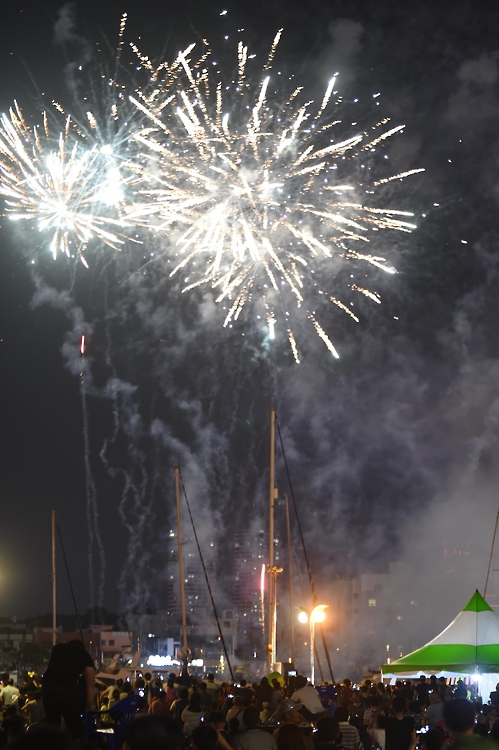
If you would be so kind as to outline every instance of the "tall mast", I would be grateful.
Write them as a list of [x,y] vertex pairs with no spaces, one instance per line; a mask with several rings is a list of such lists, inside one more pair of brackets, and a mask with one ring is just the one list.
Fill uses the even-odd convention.
[[52,645],[56,645],[56,515],[55,508],[52,506],[51,513],[51,555],[52,571],[51,575],[52,583]]
[[275,497],[275,429],[276,413],[274,408],[270,408],[270,439],[269,504],[269,565],[268,569],[269,577],[269,590],[268,605],[269,609],[268,622],[269,635],[267,649],[267,658],[268,674],[272,672],[274,664],[276,660],[276,577],[277,573],[274,561],[274,519]]
[[289,596],[290,618],[291,651],[291,661],[294,665],[295,660],[294,645],[295,647],[294,638],[294,616],[293,593],[292,561],[291,546],[290,520],[289,509],[289,502],[287,494],[284,494],[286,511],[287,539],[288,566],[289,576]]
[[175,491],[176,503],[177,525],[178,556],[181,600],[182,629],[183,649],[187,649],[187,626],[186,617],[184,576],[183,563],[183,546],[181,524],[180,490],[179,472],[180,473],[179,467],[174,467],[175,479]]

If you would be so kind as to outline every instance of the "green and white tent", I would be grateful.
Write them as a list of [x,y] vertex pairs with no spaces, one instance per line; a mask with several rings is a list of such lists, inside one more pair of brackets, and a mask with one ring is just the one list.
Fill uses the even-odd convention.
[[452,622],[438,635],[423,647],[391,663],[382,665],[383,677],[415,677],[421,674],[435,674],[445,676],[488,675],[488,679],[482,680],[488,685],[499,683],[499,619],[493,610],[477,590],[468,603]]

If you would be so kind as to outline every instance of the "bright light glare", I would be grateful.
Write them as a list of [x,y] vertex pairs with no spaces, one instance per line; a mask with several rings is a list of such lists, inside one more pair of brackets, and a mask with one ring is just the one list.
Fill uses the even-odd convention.
[[302,611],[298,614],[298,620],[302,623],[307,623],[308,621],[308,616],[306,612]]

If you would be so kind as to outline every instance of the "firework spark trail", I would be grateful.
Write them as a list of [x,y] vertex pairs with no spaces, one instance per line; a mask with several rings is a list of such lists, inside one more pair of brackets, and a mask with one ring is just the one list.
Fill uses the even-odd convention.
[[[83,422],[84,452],[84,458],[86,482],[88,542],[89,547],[89,577],[91,606],[97,605],[103,607],[106,570],[106,562],[104,548],[99,528],[99,514],[97,498],[97,491],[91,467],[90,456],[89,424],[87,402],[87,394],[82,371],[81,384],[81,395]],[[99,581],[96,600],[95,596],[94,573],[95,565],[99,572]],[[97,551],[97,560],[94,560],[94,546]]]
[[[370,242],[370,230],[390,229],[409,233],[415,228],[409,212],[343,200],[344,192],[373,193],[370,188],[425,170],[410,170],[376,182],[345,181],[336,179],[338,167],[376,149],[378,145],[401,131],[404,125],[385,129],[386,119],[348,138],[334,139],[332,128],[342,122],[331,117],[335,78],[330,80],[319,108],[314,112],[312,101],[300,102],[301,87],[296,88],[282,105],[282,94],[272,89],[272,65],[281,31],[275,37],[261,80],[255,82],[247,76],[248,49],[240,42],[237,49],[237,74],[231,84],[211,73],[206,61],[211,51],[204,50],[199,59],[191,59],[194,45],[179,54],[174,64],[165,68],[167,74],[155,76],[155,91],[148,97],[140,92],[130,100],[149,121],[134,137],[148,156],[139,193],[157,217],[156,231],[169,234],[174,253],[171,277],[184,270],[184,292],[207,284],[217,291],[216,302],[230,302],[223,326],[232,325],[254,293],[263,298],[270,338],[274,337],[277,322],[272,294],[291,291],[298,307],[310,305],[320,278],[312,275],[325,259],[340,258],[362,261],[393,273],[385,258],[352,249],[351,243]],[[315,316],[316,310],[306,310],[306,316],[333,356],[339,354]],[[294,358],[299,363],[298,347],[288,321],[286,327]],[[358,321],[344,303],[326,292],[326,299]],[[351,284],[350,288],[378,302],[379,296]]]

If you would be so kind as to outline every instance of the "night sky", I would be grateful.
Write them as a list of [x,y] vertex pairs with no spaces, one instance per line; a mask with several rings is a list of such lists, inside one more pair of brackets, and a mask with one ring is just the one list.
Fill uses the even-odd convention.
[[[471,550],[471,559],[448,604],[458,610],[476,587],[483,588],[497,506],[499,392],[498,277],[499,10],[481,2],[264,2],[98,3],[15,2],[3,11],[0,51],[0,109],[5,112],[16,98],[29,122],[39,122],[42,109],[55,99],[79,116],[86,95],[99,107],[101,70],[112,70],[121,12],[129,12],[122,74],[131,90],[135,73],[127,42],[135,41],[152,60],[172,59],[181,48],[206,36],[223,61],[230,59],[239,27],[252,51],[263,58],[278,28],[285,27],[276,62],[319,99],[334,71],[350,118],[354,98],[367,122],[379,114],[407,127],[378,154],[388,159],[387,174],[423,166],[426,172],[387,188],[380,201],[414,213],[418,229],[409,235],[384,232],[374,245],[399,272],[393,275],[360,265],[338,271],[333,291],[347,304],[353,296],[347,285],[352,272],[382,297],[382,305],[356,300],[359,325],[330,305],[320,318],[341,356],[337,361],[299,320],[296,331],[303,363],[295,365],[282,329],[272,342],[253,308],[232,328],[222,328],[224,315],[207,289],[186,295],[155,266],[142,271],[143,252],[130,244],[120,254],[96,244],[87,251],[90,269],[51,256],[41,234],[3,219],[0,234],[0,613],[26,615],[50,609],[50,506],[55,505],[81,610],[96,602],[115,610],[164,606],[166,566],[173,518],[172,466],[179,461],[203,545],[214,544],[220,598],[231,566],[230,538],[236,529],[261,529],[266,497],[268,407],[276,407],[312,560],[324,587],[331,576],[385,571],[389,561],[404,559],[413,570],[408,586],[432,579],[436,601],[442,602],[444,542]],[[80,383],[80,334],[88,335],[84,399]],[[68,586],[61,573],[59,611],[71,611]],[[287,492],[282,457],[279,453],[277,484]],[[148,241],[147,250],[161,250],[156,239]],[[84,416],[88,416],[87,455]]]

